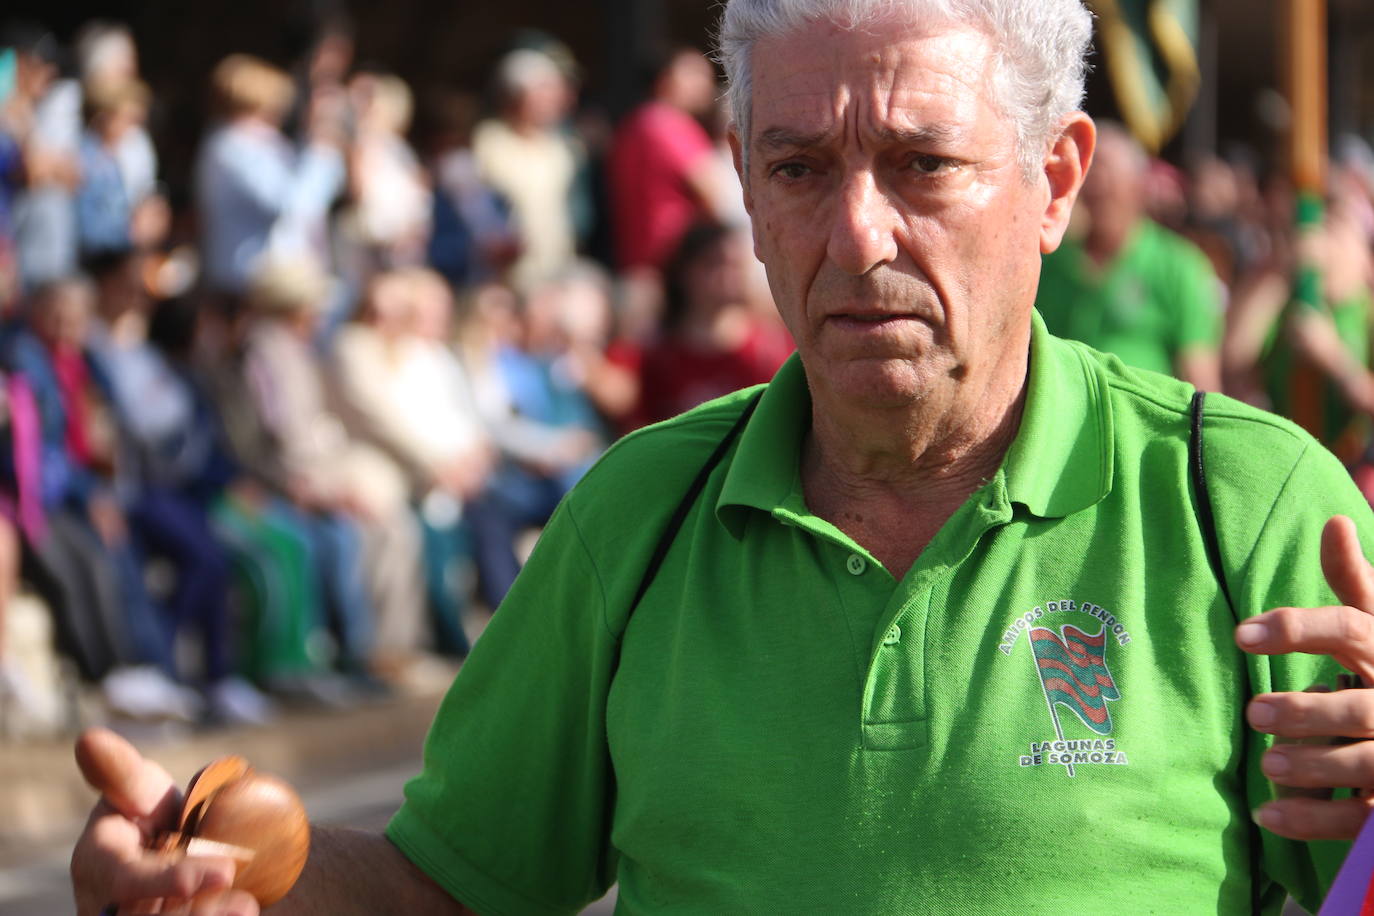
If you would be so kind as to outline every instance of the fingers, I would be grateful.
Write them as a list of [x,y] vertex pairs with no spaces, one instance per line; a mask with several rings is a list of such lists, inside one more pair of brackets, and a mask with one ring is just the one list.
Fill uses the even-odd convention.
[[[102,801],[96,808],[74,850],[71,863],[71,873],[79,912],[84,915],[100,912],[105,903],[112,901],[128,904],[160,898],[190,898],[202,893],[228,888],[235,875],[235,862],[223,857],[190,857],[149,851],[143,847],[143,835],[138,825]],[[155,911],[139,906],[135,912]]]
[[1372,798],[1354,798],[1332,801],[1297,798],[1268,802],[1255,811],[1255,820],[1264,828],[1276,834],[1298,840],[1337,839],[1352,839],[1358,834],[1374,802]]
[[252,896],[242,891],[228,890],[208,893],[191,900],[164,907],[159,911],[159,916],[259,916],[260,908]]
[[1325,578],[1341,602],[1374,615],[1374,570],[1364,556],[1354,522],[1346,516],[1333,516],[1323,529],[1321,544],[1321,560]]
[[1277,608],[1246,620],[1236,628],[1235,639],[1241,649],[1252,654],[1271,655],[1297,652],[1330,656],[1343,666],[1361,676],[1369,683],[1374,683],[1374,616],[1349,605],[1311,608]]
[[1249,703],[1246,712],[1248,722],[1256,731],[1288,738],[1300,738],[1334,736],[1350,738],[1374,738],[1374,690],[1340,690],[1332,692],[1296,692],[1261,694]]
[[1277,745],[1265,753],[1261,761],[1262,771],[1275,783],[1299,788],[1360,787],[1367,783],[1374,763],[1374,742],[1359,742],[1345,745],[1301,745],[1291,744]]
[[150,853],[131,861],[126,861],[115,874],[111,886],[114,900],[123,901],[161,898],[188,899],[202,894],[227,890],[234,876],[234,862],[221,857],[186,857],[175,859]]
[[114,809],[127,817],[159,826],[172,826],[180,805],[180,793],[170,775],[159,765],[142,757],[129,742],[108,729],[93,728],[87,730],[78,738],[75,749],[76,760],[85,780],[104,797]]

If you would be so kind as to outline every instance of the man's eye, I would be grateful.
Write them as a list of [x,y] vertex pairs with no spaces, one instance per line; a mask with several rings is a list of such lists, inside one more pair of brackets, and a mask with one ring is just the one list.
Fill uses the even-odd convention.
[[943,157],[932,155],[918,155],[911,160],[910,168],[919,174],[931,175],[952,169],[955,165],[954,161]]
[[790,180],[796,180],[805,177],[810,171],[809,167],[801,163],[791,162],[787,162],[777,166],[772,170],[772,174],[779,177]]

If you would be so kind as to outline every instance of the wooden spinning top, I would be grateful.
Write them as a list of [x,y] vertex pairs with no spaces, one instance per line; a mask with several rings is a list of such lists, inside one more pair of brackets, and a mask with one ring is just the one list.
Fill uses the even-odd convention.
[[251,893],[264,909],[284,897],[297,880],[305,864],[309,848],[309,823],[300,799],[287,783],[270,775],[255,771],[242,757],[230,756],[213,761],[193,777],[187,790],[177,829],[162,836],[160,846],[165,851],[179,850],[189,855],[218,855],[234,859],[238,864],[233,886]]

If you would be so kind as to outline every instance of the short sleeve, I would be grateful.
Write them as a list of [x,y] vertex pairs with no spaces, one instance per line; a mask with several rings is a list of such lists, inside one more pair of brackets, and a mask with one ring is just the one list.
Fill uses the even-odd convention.
[[546,527],[535,551],[475,647],[438,711],[425,745],[423,772],[406,786],[404,803],[387,828],[387,835],[408,858],[465,905],[483,914],[571,914],[606,893],[616,867],[608,841],[612,780],[605,730],[606,699],[617,643],[605,626],[605,598],[596,572],[566,501]]
[[[1374,541],[1374,521],[1369,508],[1338,461],[1317,443],[1309,441],[1294,463],[1267,511],[1257,512],[1253,486],[1249,498],[1239,480],[1214,492],[1222,553],[1244,550],[1248,536],[1239,531],[1250,523],[1235,526],[1236,538],[1229,543],[1224,519],[1250,517],[1259,523],[1257,536],[1234,572],[1228,573],[1239,616],[1248,617],[1279,606],[1314,607],[1338,603],[1323,576],[1320,563],[1320,537],[1327,519],[1339,513],[1354,518],[1367,556]],[[1316,912],[1349,846],[1345,843],[1300,843],[1260,830],[1265,873],[1312,912]],[[1340,668],[1328,657],[1297,654],[1271,657],[1249,656],[1251,695],[1274,691],[1300,691],[1315,683],[1331,684]],[[1247,787],[1251,809],[1272,798],[1272,785],[1260,769],[1260,759],[1274,739],[1247,728]],[[1278,455],[1259,455],[1260,460],[1279,461]],[[1232,462],[1254,468],[1255,462]]]

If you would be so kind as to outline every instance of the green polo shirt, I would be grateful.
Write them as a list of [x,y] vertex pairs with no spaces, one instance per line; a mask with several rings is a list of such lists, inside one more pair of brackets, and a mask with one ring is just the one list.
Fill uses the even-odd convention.
[[[1256,761],[1267,740],[1241,726],[1245,698],[1260,691],[1301,689],[1328,673],[1320,657],[1249,658],[1234,648],[1234,621],[1207,560],[1188,490],[1188,386],[1049,336],[1036,318],[1024,421],[1000,471],[955,512],[900,582],[840,530],[807,511],[797,464],[811,409],[802,367],[794,356],[768,387],[754,415],[686,518],[653,586],[631,618],[627,609],[667,516],[750,396],[741,392],[621,440],[566,499],[442,705],[426,744],[424,768],[388,829],[398,848],[457,898],[481,913],[571,913],[619,881],[619,913],[1139,913],[1250,912],[1253,807],[1270,796]],[[1205,437],[1224,568],[1240,614],[1333,602],[1319,571],[1319,531],[1332,512],[1354,515],[1368,544],[1371,513],[1337,463],[1290,423],[1218,396],[1209,407]],[[1281,900],[1277,880],[1314,909],[1327,877],[1309,847],[1266,834],[1255,854],[1273,913]]]
[[1135,226],[1118,256],[1102,268],[1095,267],[1078,242],[1067,239],[1056,251],[1044,257],[1036,305],[1052,333],[1119,356],[1127,365],[1175,375],[1179,353],[1193,347],[1216,348],[1220,340],[1221,314],[1218,283],[1208,258],[1191,242],[1145,218]]

